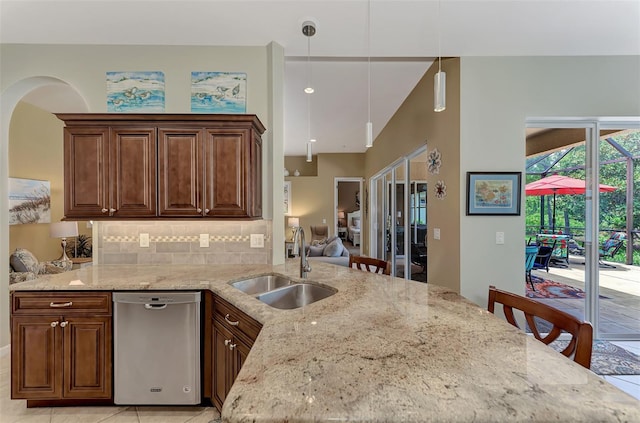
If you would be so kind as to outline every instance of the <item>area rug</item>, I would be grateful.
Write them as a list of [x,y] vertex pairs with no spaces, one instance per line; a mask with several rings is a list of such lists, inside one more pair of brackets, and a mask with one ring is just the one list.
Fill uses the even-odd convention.
[[[591,364],[591,370],[598,375],[640,375],[640,356],[626,350],[610,342],[602,340],[594,340],[593,344]],[[549,345],[558,351],[563,350],[567,345],[569,341],[556,341]]]
[[[526,284],[526,296],[530,298],[553,298],[560,299],[564,298],[579,299],[584,299],[586,295],[584,291],[578,288],[558,282],[538,278],[534,277],[533,282],[534,280],[535,291],[532,290],[529,283]],[[608,298],[600,294],[600,298],[604,299]]]

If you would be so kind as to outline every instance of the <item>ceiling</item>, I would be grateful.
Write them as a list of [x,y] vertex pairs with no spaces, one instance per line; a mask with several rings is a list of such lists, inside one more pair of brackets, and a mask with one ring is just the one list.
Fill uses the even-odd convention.
[[[371,115],[375,136],[379,133],[438,55],[438,33],[440,28],[441,56],[521,56],[640,55],[640,0],[440,0],[352,0],[226,1],[204,0],[161,1],[143,0],[72,0],[0,0],[0,43],[74,44],[262,46],[274,41],[285,47],[285,155],[304,155],[308,136],[315,137],[314,152],[363,152],[368,108],[367,59],[371,56]],[[31,94],[26,100],[47,110],[61,112],[66,99],[73,105],[76,94],[60,89]],[[311,80],[316,92],[311,95],[310,109],[303,88],[308,78],[307,39],[301,32],[302,23],[307,20],[316,22],[317,34],[310,39],[311,61]],[[367,20],[367,7],[372,18]]]

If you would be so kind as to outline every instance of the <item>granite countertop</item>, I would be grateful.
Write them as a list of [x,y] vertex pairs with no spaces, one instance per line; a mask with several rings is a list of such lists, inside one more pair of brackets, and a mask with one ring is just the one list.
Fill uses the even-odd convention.
[[[95,266],[12,285],[11,290],[157,290],[210,289],[261,322],[264,326],[225,402],[222,415],[225,422],[298,422],[347,421],[351,422],[532,421],[547,422],[640,421],[640,402],[582,367],[455,293],[432,283],[426,284],[315,262],[307,281],[332,286],[339,291],[333,296],[296,310],[274,309],[230,286],[228,282],[274,272],[298,280],[299,262],[293,258],[283,265],[181,265]],[[68,285],[73,280],[81,280],[83,285]]]

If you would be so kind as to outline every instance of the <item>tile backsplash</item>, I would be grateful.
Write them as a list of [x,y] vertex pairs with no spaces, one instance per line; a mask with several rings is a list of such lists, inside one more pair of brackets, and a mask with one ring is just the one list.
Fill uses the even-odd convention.
[[[271,262],[272,250],[272,221],[259,220],[257,221],[99,221],[94,222],[98,242],[94,242],[94,261],[101,264],[267,264]],[[264,248],[250,248],[250,234],[265,234]],[[209,247],[200,247],[200,234],[206,234],[209,241]],[[149,240],[148,247],[141,247],[141,234],[148,234]]]

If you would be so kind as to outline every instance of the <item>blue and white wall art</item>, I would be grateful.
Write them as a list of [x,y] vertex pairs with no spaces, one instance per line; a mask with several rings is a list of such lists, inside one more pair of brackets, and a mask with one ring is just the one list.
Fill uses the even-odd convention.
[[215,113],[242,114],[246,113],[246,73],[218,72],[192,72],[191,113]]
[[107,92],[107,112],[114,112],[131,113],[136,112],[147,112],[151,113],[156,112],[163,113],[165,109],[165,78],[163,72],[153,71],[147,71],[143,72],[106,72]]

